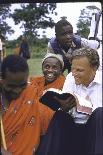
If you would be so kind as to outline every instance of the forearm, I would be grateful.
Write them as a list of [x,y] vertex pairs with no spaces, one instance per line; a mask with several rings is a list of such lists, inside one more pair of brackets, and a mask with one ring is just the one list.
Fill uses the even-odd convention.
[[83,38],[81,40],[81,47],[89,47],[94,49],[98,49],[99,45],[99,42],[95,40],[90,40]]

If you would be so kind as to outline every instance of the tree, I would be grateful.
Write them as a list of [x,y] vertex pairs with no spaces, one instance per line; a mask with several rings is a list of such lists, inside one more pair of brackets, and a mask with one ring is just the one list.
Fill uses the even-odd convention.
[[13,31],[6,21],[7,18],[10,17],[10,10],[11,12],[10,8],[11,4],[1,4],[0,7],[0,35],[4,37],[5,38],[7,33],[11,34],[12,32],[13,34]]
[[56,16],[56,12],[53,11],[56,9],[56,3],[22,3],[21,5],[21,9],[16,9],[12,15],[11,13],[13,20],[14,18],[15,24],[23,23],[22,24],[22,26],[20,27],[24,28],[24,34],[28,36],[32,36],[32,39],[38,36],[38,32],[36,31],[40,28],[45,29],[48,27],[52,27],[51,28],[53,27],[55,23],[54,22],[50,16],[50,15],[55,14]]
[[81,12],[77,25],[78,31],[77,29],[77,34],[81,35],[81,37],[83,37],[87,38],[89,34],[90,30],[89,31],[89,27],[91,23],[92,15],[98,11],[100,11],[100,9],[95,6],[87,6],[85,9],[81,10]]

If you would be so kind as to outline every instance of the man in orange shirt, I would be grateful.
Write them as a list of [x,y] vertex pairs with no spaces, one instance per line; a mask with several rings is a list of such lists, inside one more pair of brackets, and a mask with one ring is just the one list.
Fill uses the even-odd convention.
[[31,84],[33,84],[36,88],[37,86],[38,92],[38,96],[41,97],[41,96],[45,90],[50,89],[48,88],[53,88],[62,89],[65,79],[65,76],[64,76],[62,71],[64,66],[64,64],[62,56],[59,54],[48,53],[43,59],[42,62],[42,69],[43,75],[41,76],[29,78],[31,79]]
[[[27,63],[25,59],[19,56],[15,55],[8,55],[3,61],[1,68],[2,75],[1,88],[1,101],[0,101],[2,109],[2,118],[5,137],[2,138],[2,154],[5,154],[5,152],[10,154],[11,153],[14,155],[32,155],[35,151],[39,145],[40,137],[43,133],[45,133],[49,123],[54,113],[52,110],[45,106],[41,104],[38,104],[38,100],[37,89],[32,85],[28,85],[27,83],[29,71]],[[4,147],[4,141],[6,141],[7,152],[3,147]],[[3,134],[2,132],[1,135]]]

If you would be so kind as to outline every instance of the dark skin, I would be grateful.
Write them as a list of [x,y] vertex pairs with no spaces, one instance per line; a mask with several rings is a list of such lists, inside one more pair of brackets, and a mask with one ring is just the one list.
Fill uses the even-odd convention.
[[[55,58],[50,57],[52,58],[47,58],[44,62],[42,66],[43,74],[44,74],[46,83],[45,84],[51,83],[52,82],[57,79],[57,77],[61,74],[62,70],[60,62]],[[63,106],[61,106],[64,111],[68,111],[69,110],[75,106],[76,106],[76,102],[74,97],[70,96],[66,99],[64,100],[57,98],[59,97],[54,96],[55,99],[59,101],[59,103]],[[49,76],[50,73],[50,78]]]
[[61,99],[56,96],[53,97],[61,104],[61,108],[62,110],[67,112],[71,109],[76,106],[77,102],[76,104],[76,98],[72,97],[73,96],[68,96],[68,98],[64,99],[66,100]]
[[65,25],[67,26],[62,27],[60,33],[59,31],[56,33],[56,37],[60,45],[65,51],[66,53],[70,47],[71,47],[73,38],[73,28],[69,25]]
[[45,85],[46,85],[53,82],[54,81],[59,77],[62,72],[62,68],[61,64],[59,60],[53,57],[52,57],[45,59],[44,64],[43,62],[42,68],[45,79]]
[[13,73],[9,71],[8,72],[7,70],[5,79],[2,79],[2,92],[5,100],[7,104],[6,105],[9,106],[8,103],[10,103],[10,101],[17,99],[21,93],[26,87],[27,86],[28,72],[21,72]]

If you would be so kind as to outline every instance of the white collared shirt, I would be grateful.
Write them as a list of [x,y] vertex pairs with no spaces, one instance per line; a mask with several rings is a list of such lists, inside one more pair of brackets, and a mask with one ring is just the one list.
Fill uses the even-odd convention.
[[[93,107],[93,112],[96,108],[101,107],[102,107],[102,73],[101,71],[97,71],[94,79],[89,85],[90,86],[86,87],[83,85],[82,84],[78,85],[75,84],[75,80],[71,73],[68,74],[64,83],[63,90],[61,91],[66,92],[68,92],[76,94],[79,94],[77,95],[84,97],[82,98],[86,98],[88,95],[90,99]],[[74,122],[81,123],[85,123],[87,121],[88,117],[86,119],[85,117],[84,119],[82,115],[81,116],[79,115],[80,116],[74,116],[76,117],[76,121]],[[83,119],[83,120],[82,122],[82,117]],[[77,118],[78,117],[78,120]]]

